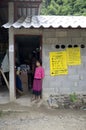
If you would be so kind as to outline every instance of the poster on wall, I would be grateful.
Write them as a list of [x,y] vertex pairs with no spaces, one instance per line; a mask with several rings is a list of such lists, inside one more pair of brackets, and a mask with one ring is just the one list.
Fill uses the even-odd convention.
[[80,47],[75,47],[77,48],[67,48],[67,61],[68,65],[71,65],[69,66],[74,65],[80,65],[81,64],[81,60]]
[[62,75],[68,74],[67,60],[66,51],[62,51],[58,52],[50,52],[50,74],[51,76]]

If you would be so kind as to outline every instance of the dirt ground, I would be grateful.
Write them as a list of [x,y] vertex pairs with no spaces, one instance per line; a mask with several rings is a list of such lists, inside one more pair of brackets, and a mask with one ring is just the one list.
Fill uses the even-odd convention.
[[60,109],[61,110],[55,109],[51,109],[47,108],[44,106],[39,107],[39,109],[35,104],[33,107],[29,107],[21,106],[17,104],[7,104],[3,105],[0,105],[0,130],[86,130],[86,111],[82,110],[78,110]]

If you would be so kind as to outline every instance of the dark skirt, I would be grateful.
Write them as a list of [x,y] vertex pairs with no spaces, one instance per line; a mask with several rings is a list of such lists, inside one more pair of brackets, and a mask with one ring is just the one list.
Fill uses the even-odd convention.
[[20,77],[17,75],[16,76],[16,88],[21,91],[23,91],[22,84]]
[[34,79],[33,84],[33,94],[37,96],[41,95],[42,89],[42,80],[40,79]]

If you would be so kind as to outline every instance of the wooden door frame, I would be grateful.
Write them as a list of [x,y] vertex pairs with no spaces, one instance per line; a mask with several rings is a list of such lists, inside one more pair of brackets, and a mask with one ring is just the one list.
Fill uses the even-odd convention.
[[[30,34],[15,34],[14,37],[14,63],[15,63],[15,47],[16,41],[15,43],[16,37],[17,36],[29,36],[27,37],[33,36],[37,36],[38,37],[39,36],[40,38],[40,49],[41,47],[40,55],[41,61],[42,59],[42,35],[36,35]],[[16,73],[14,73],[15,81],[15,89],[16,87]],[[16,92],[16,91],[15,90],[15,92]],[[15,64],[14,64],[14,65],[15,65]]]

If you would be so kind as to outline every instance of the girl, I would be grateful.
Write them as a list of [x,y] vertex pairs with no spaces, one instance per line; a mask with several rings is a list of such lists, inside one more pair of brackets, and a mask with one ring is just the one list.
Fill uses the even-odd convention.
[[36,63],[36,67],[34,76],[33,87],[33,92],[34,98],[33,96],[32,100],[36,100],[39,101],[41,96],[42,88],[42,80],[44,77],[44,69],[43,69],[41,60],[37,60]]

